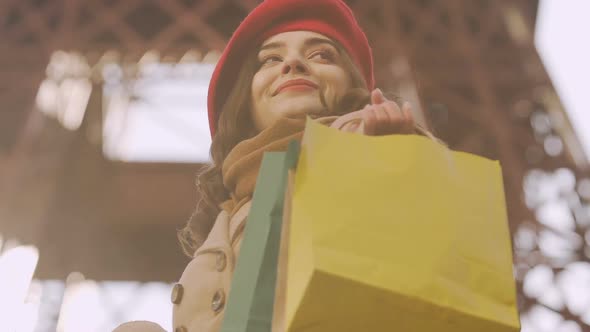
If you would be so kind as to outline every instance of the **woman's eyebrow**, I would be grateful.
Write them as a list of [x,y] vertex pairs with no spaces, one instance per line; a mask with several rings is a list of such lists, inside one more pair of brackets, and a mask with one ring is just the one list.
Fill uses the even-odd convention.
[[280,48],[285,46],[285,43],[283,42],[271,42],[260,47],[259,52],[269,49],[271,49]]
[[335,43],[331,40],[325,38],[313,37],[315,38],[310,38],[305,41],[304,44],[306,47],[313,46],[320,44],[328,44],[335,48],[337,51],[339,50]]
[[[321,44],[328,44],[335,48],[337,50],[339,50],[335,43],[334,42],[330,40],[325,38],[314,37],[306,40],[305,39],[304,46],[306,47],[313,46]],[[285,47],[286,44],[283,42],[271,42],[260,47],[259,52],[270,49],[274,49],[278,48]]]

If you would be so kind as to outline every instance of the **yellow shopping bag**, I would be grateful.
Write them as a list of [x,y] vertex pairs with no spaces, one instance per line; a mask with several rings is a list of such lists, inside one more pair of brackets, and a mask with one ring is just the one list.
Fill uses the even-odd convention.
[[286,266],[285,277],[280,277],[284,290],[277,291],[275,321],[287,331],[312,331],[492,332],[519,331],[510,241],[499,162],[464,153],[454,152],[427,138],[416,135],[371,137],[341,132],[308,120],[291,194],[290,211],[283,235],[288,248],[282,248],[279,269]]

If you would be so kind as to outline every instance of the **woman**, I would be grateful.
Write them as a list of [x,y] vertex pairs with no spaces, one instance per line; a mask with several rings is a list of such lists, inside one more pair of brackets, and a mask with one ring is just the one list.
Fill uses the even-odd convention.
[[[259,166],[264,152],[284,150],[290,140],[302,137],[306,115],[340,130],[371,135],[408,134],[416,131],[408,103],[400,108],[396,102],[386,99],[374,85],[372,53],[365,35],[358,25],[350,9],[341,0],[266,0],[251,12],[235,31],[217,65],[209,87],[208,104],[210,128],[213,139],[211,149],[213,164],[199,176],[198,185],[202,199],[188,224],[179,234],[183,249],[192,259],[172,292],[174,331],[217,331],[221,325],[224,307],[238,254]],[[133,323],[121,326],[120,331],[132,331]]]

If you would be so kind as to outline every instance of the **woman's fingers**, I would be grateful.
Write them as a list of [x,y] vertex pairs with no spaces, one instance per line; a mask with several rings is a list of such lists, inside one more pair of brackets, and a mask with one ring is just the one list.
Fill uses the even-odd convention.
[[332,123],[330,127],[338,129],[347,132],[351,132],[364,133],[363,113],[361,112],[365,109],[353,112],[352,112],[339,117]]
[[380,104],[386,101],[387,100],[384,96],[381,90],[377,88],[378,89],[374,89],[371,93],[371,103],[375,105],[376,104]]
[[394,102],[389,101],[383,104],[383,108],[384,107],[388,115],[389,122],[383,125],[383,134],[398,133],[400,132],[400,130],[404,125],[405,120],[402,112],[398,105]]
[[367,132],[367,134],[372,135],[383,135],[399,133],[400,129],[403,125],[404,120],[401,112],[398,107],[394,102],[389,101],[384,103],[376,105],[372,105],[372,111],[375,115],[375,123],[373,127],[375,131],[371,132]]
[[343,115],[339,117],[332,123],[330,127],[338,129],[343,129],[346,124],[356,119],[360,119],[362,118],[361,111],[356,111],[354,112],[348,113]]
[[364,134],[369,135],[375,135],[378,124],[376,115],[375,106],[376,105],[368,105],[362,110],[361,111],[362,117],[364,124]]
[[365,125],[365,134],[368,135],[409,134],[414,132],[414,122],[410,105],[406,103],[401,108],[394,102],[389,101],[378,105],[371,105],[363,110],[363,118]]
[[[339,129],[343,131],[361,133],[375,136],[379,135],[400,134],[410,134],[414,132],[414,121],[409,103],[404,103],[401,108],[394,102],[388,100],[380,104],[367,105],[362,109],[358,111],[349,113],[342,116],[335,120],[331,127]],[[377,99],[380,92],[375,92]]]
[[362,131],[358,131],[363,129],[359,128],[362,126],[362,121],[360,120],[358,121],[353,121],[346,124],[339,130],[352,133],[363,133]]
[[374,127],[374,133],[371,134],[379,135],[384,132],[387,132],[388,127],[395,123],[395,119],[391,116],[391,112],[387,109],[387,105],[383,104],[379,104],[377,105],[372,105],[372,110],[371,110],[374,115],[374,119],[375,123]]

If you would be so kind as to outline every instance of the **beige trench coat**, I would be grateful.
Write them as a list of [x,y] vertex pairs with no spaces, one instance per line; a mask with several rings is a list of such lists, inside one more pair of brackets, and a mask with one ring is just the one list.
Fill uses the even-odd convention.
[[[185,269],[179,281],[173,288],[171,298],[173,305],[173,332],[215,332],[220,330],[233,272],[241,244],[245,223],[252,203],[248,202],[238,210],[231,219],[225,210],[219,214],[208,237],[201,247],[195,252],[194,257]],[[143,322],[130,322],[117,327],[113,332],[159,332],[165,330]]]

